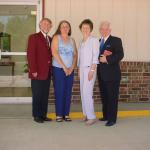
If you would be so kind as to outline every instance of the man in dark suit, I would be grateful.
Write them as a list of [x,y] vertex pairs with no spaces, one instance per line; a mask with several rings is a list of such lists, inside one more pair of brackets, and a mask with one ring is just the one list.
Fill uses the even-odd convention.
[[53,119],[47,118],[47,114],[48,100],[50,83],[51,75],[51,66],[52,56],[50,47],[51,39],[48,35],[48,33],[50,30],[52,26],[52,22],[48,18],[44,18],[40,21],[39,28],[40,26],[40,31],[41,32],[30,35],[28,40],[27,55],[28,64],[29,70],[29,78],[31,79],[32,97],[33,102],[32,103],[32,111],[34,119],[34,121],[39,122],[37,123],[42,123],[45,121],[50,121]]
[[124,56],[122,44],[122,42],[120,38],[116,37],[110,35],[111,31],[109,22],[102,22],[100,26],[100,32],[101,36],[100,43],[100,48],[99,63],[97,68],[97,72],[100,90],[101,95],[102,99],[102,106],[103,118],[100,118],[100,121],[107,121],[106,126],[113,126],[116,122],[117,119],[118,103],[119,89],[121,77],[121,73],[119,64],[121,60]]

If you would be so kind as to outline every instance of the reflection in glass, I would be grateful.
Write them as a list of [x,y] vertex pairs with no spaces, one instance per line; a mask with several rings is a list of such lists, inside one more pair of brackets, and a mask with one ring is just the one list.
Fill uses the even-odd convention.
[[[8,52],[11,50],[10,44],[11,44],[11,37],[10,34],[7,33],[4,33],[4,32],[0,32],[0,48],[2,52],[7,52],[8,51]],[[2,57],[6,57],[6,56],[2,56]],[[8,57],[8,56],[7,57]]]
[[[28,5],[0,5],[0,49],[5,52],[5,51],[18,52],[25,52],[26,50],[28,36],[36,31],[36,6]],[[3,96],[31,96],[30,83],[30,81],[26,72],[26,65],[27,61],[26,60],[26,56],[2,56],[2,58],[0,61],[0,97]]]

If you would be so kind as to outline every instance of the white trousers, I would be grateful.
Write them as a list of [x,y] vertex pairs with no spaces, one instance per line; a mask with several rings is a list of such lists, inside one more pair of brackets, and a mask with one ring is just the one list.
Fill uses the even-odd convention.
[[96,78],[96,72],[95,70],[93,78],[90,82],[88,79],[88,74],[90,70],[90,67],[80,67],[80,91],[81,95],[82,107],[83,115],[87,117],[87,119],[94,119],[96,118],[94,110],[93,92],[94,85]]

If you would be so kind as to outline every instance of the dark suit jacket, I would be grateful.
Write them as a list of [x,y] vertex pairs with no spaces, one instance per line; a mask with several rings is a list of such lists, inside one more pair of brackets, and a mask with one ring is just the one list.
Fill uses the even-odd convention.
[[[29,71],[29,78],[33,79],[42,80],[46,80],[48,77],[50,69],[51,71],[51,67],[52,57],[51,50],[48,46],[48,45],[44,36],[41,32],[37,33],[36,33],[29,36],[28,43],[27,52],[27,56]],[[34,78],[32,75],[32,73],[34,73],[37,72],[38,74],[37,78]],[[49,40],[51,43],[51,39],[49,36]]]
[[98,66],[98,75],[101,80],[106,81],[110,81],[119,80],[121,79],[121,75],[120,66],[119,64],[121,60],[124,56],[123,48],[122,46],[122,42],[120,38],[116,37],[110,35],[108,39],[106,41],[103,47],[102,53],[99,55],[103,54],[104,50],[108,50],[112,52],[112,55],[106,57],[108,64],[106,63],[100,63]]

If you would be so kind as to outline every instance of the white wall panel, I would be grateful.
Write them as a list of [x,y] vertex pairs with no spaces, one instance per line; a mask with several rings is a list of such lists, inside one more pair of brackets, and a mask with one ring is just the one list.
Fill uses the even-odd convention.
[[125,54],[124,60],[133,61],[150,61],[150,35],[149,37],[150,31],[150,0],[46,0],[46,8],[45,12],[46,16],[52,19],[54,25],[51,34],[53,34],[57,27],[60,20],[65,19],[71,22],[73,35],[78,44],[81,38],[81,34],[78,26],[83,19],[88,18],[92,20],[94,24],[94,28],[93,35],[98,36],[99,38],[98,28],[99,30],[99,25],[101,21],[106,20],[110,21],[112,26],[112,35],[118,36],[122,38]]
[[143,1],[144,0],[140,0],[137,2],[139,7],[137,7],[137,17],[138,15],[137,20],[137,46],[138,56],[137,54],[138,60],[145,60],[150,61],[150,1],[147,0]]
[[77,43],[77,46],[81,38],[81,33],[79,29],[79,25],[84,18],[85,20],[86,16],[85,1],[86,0],[71,0],[71,19],[72,31],[73,35],[72,33],[73,39],[74,37]]
[[136,24],[137,20],[137,5],[136,1],[138,0],[126,0],[124,7],[125,7],[125,15],[123,19],[124,19],[124,35],[123,39],[125,55],[125,59],[128,60],[136,61],[138,60],[137,43],[137,22]]

